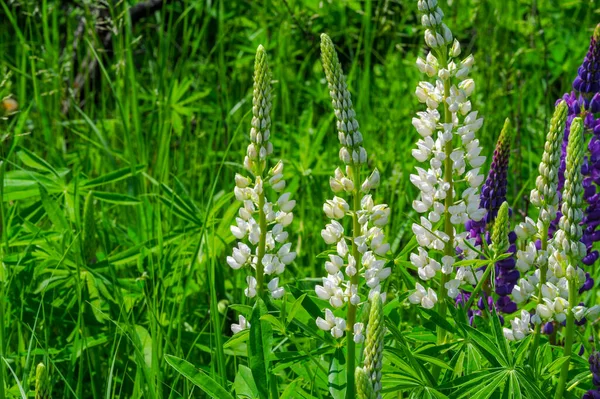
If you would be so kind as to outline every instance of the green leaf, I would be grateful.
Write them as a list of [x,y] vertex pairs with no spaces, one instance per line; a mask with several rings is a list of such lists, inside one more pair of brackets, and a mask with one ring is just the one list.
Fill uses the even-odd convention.
[[285,326],[274,316],[270,314],[266,314],[266,315],[261,316],[261,320],[266,321],[267,321],[276,329],[282,334],[285,334]]
[[472,327],[468,325],[463,324],[462,327],[465,331],[467,335],[472,343],[485,358],[494,366],[500,366],[501,364],[500,360],[504,360],[504,366],[506,366],[506,359],[503,359],[503,355],[498,349],[493,341],[489,337],[479,330]]
[[438,326],[451,333],[455,333],[455,329],[447,320],[443,318],[435,311],[431,309],[427,309],[422,307],[418,307],[418,308],[421,312],[425,313],[429,316],[429,320],[430,320]]
[[297,379],[293,381],[285,388],[279,399],[287,399],[294,398],[296,393],[296,389],[299,381],[299,379]]
[[346,378],[346,360],[344,352],[342,348],[338,347],[335,352],[330,365],[328,377],[329,387],[329,391],[333,399],[343,399],[346,395],[346,387],[347,383]]
[[184,360],[171,355],[165,355],[165,359],[168,364],[207,394],[211,397],[217,399],[234,399],[234,397],[215,381],[203,372],[197,369],[190,363]]
[[302,307],[302,303],[304,299],[306,296],[306,294],[301,294],[294,302],[291,306],[286,318],[287,323],[289,324],[294,318],[298,310]]
[[263,300],[258,298],[251,315],[250,324],[251,324],[248,343],[249,363],[253,375],[258,389],[260,398],[268,399],[269,386],[268,381],[268,361],[271,350],[272,334],[271,326],[269,322],[261,319],[261,317],[267,314],[267,310]]
[[[81,186],[83,188],[88,189],[107,184],[114,183],[133,176],[132,169],[131,167],[126,167],[105,174],[93,179],[88,180],[82,183]],[[144,169],[144,165],[139,165],[134,168],[133,172],[137,173],[138,172]]]
[[47,162],[33,153],[26,149],[21,147],[17,153],[20,160],[27,166],[31,168],[51,173],[58,177],[57,171]]
[[94,191],[94,197],[97,199],[102,201],[119,205],[137,205],[141,202],[136,198],[128,195],[108,192]]
[[42,204],[49,218],[56,227],[62,231],[65,231],[69,229],[68,223],[60,206],[56,202],[55,200],[51,198],[46,189],[41,183],[38,186],[41,198]]
[[237,397],[246,397],[254,399],[259,396],[257,387],[253,377],[252,372],[248,367],[244,365],[240,365],[234,381],[234,387]]

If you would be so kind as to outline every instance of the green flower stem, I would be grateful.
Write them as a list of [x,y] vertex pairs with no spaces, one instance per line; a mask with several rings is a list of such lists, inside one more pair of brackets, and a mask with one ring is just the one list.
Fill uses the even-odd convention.
[[265,254],[266,243],[267,227],[266,215],[264,211],[265,199],[264,190],[263,186],[263,191],[258,195],[259,199],[259,219],[260,233],[258,250],[256,268],[257,292],[258,297],[263,298],[264,290],[264,268],[262,264],[262,260]]
[[478,282],[469,299],[465,307],[465,311],[466,310],[470,309],[473,304],[475,298],[479,293],[482,289],[486,281],[487,281],[496,262],[496,260],[492,260],[487,266],[482,277]]
[[[445,152],[446,156],[444,169],[444,180],[450,185],[445,199],[444,220],[444,232],[448,235],[449,239],[445,246],[444,251],[445,255],[455,256],[454,235],[454,229],[451,222],[449,209],[453,204],[453,179],[451,154],[453,150],[453,144],[450,140],[445,146]],[[448,281],[450,275],[442,274],[438,299],[438,312],[440,316],[445,319],[447,311],[447,290],[445,286]],[[449,106],[445,100],[450,94],[451,81],[449,79],[444,82],[444,123],[452,123],[452,114],[449,109]],[[446,332],[442,327],[437,326],[437,344],[440,345],[445,342]],[[441,50],[440,58],[441,64],[440,68],[447,68],[447,63],[446,54],[448,49],[444,46]],[[441,369],[437,364],[433,369],[433,375],[436,380],[439,376]]]
[[555,399],[563,399],[563,393],[564,395],[567,380],[571,357],[574,332],[574,317],[573,308],[577,302],[577,291],[576,282],[571,278],[568,283],[569,287],[569,303],[570,307],[567,315],[565,335],[564,357],[565,356],[569,358],[563,363],[561,370],[560,377],[556,392]]
[[[348,309],[346,322],[347,360],[346,368],[347,376],[346,399],[355,399],[355,375],[356,353],[356,345],[354,341],[354,325],[356,321],[356,317],[357,307],[348,300]],[[358,219],[357,213],[360,209],[360,165],[353,165],[351,178],[354,184],[355,189],[352,195],[352,254],[359,266],[360,262],[360,254],[356,242],[356,238],[361,235],[361,228]],[[352,285],[358,285],[359,281],[359,276],[357,272],[350,280]]]
[[[534,332],[534,336],[533,341],[530,352],[530,364],[535,371],[535,358],[537,350],[539,346],[541,331],[542,322],[535,326]],[[542,304],[543,300],[542,291],[542,286],[546,280],[548,265],[546,261],[544,264],[540,265],[540,278],[538,286],[538,304]],[[544,224],[544,228],[541,233],[541,250],[546,252],[548,241],[548,232],[549,226]]]

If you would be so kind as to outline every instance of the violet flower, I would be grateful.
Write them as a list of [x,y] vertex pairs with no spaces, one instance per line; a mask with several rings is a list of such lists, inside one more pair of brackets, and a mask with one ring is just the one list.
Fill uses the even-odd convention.
[[[484,238],[489,245],[490,241],[490,232],[501,205],[506,199],[508,167],[509,163],[511,138],[509,120],[507,119],[497,142],[488,176],[482,188],[480,199],[481,208],[486,209],[486,216],[480,221],[469,220],[465,226],[471,238],[475,238],[477,245],[481,245]],[[519,271],[515,268],[516,262],[514,255],[516,251],[516,235],[512,230],[509,234],[509,248],[507,252],[513,255],[496,263],[495,268],[495,292],[499,296],[495,304],[497,310],[503,313],[512,313],[517,310],[517,304],[510,299],[509,295],[520,276]],[[490,312],[494,304],[492,297],[481,297],[478,302],[479,309],[484,310],[486,301]],[[480,311],[474,311],[474,314],[480,314]]]
[[582,399],[600,399],[600,352],[594,351],[589,358],[590,370],[592,374],[592,382],[596,389],[589,390],[583,395]]
[[[582,262],[589,266],[595,263],[600,256],[599,252],[593,249],[593,243],[600,241],[600,232],[597,228],[600,224],[600,194],[596,188],[600,183],[600,119],[595,119],[594,114],[600,112],[600,42],[600,26],[598,24],[591,39],[588,51],[573,83],[573,91],[562,96],[568,106],[568,112],[563,140],[561,162],[559,169],[559,179],[558,190],[562,191],[565,179],[566,149],[572,121],[576,117],[581,117],[584,123],[584,134],[591,135],[588,145],[588,150],[582,166],[585,205],[583,223],[583,235],[581,241],[586,245],[587,253]],[[594,281],[588,273],[586,283],[580,288],[580,293],[591,289],[594,285]],[[562,214],[559,213],[556,219],[550,227],[549,234],[553,235],[556,230],[557,224]]]

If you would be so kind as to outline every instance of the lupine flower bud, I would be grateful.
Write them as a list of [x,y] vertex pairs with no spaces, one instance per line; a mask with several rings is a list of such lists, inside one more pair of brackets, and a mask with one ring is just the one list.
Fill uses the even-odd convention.
[[366,370],[361,367],[357,367],[355,371],[355,380],[357,395],[359,399],[374,399],[377,397],[373,391],[372,383]]
[[510,226],[509,219],[509,208],[507,202],[503,202],[498,213],[497,219],[494,224],[493,232],[491,242],[491,248],[497,255],[505,253],[508,249],[509,245],[508,238],[508,234]]
[[367,157],[365,149],[361,146],[362,142],[362,137],[359,130],[359,126],[356,119],[350,93],[347,86],[345,77],[334,46],[330,38],[325,34],[321,34],[321,50],[322,62],[328,84],[337,121],[338,135],[343,148],[340,151],[340,158],[345,164],[355,163],[366,163]]
[[253,106],[253,110],[252,126],[250,134],[251,143],[248,147],[248,157],[250,161],[251,171],[256,175],[261,175],[265,166],[264,160],[270,152],[269,142],[271,123],[270,113],[272,106],[271,72],[267,62],[267,55],[264,47],[260,44],[256,53],[254,75]]
[[560,163],[561,144],[562,138],[561,133],[563,133],[567,110],[566,102],[562,101],[557,104],[550,124],[550,128],[547,136],[541,163],[539,166],[539,174],[536,180],[536,187],[531,193],[531,200],[532,204],[540,208],[540,222],[546,226],[555,218],[558,204],[558,171]]
[[39,363],[36,368],[35,399],[51,399],[51,387],[47,369],[44,363]]
[[583,192],[581,168],[583,157],[584,144],[583,139],[583,123],[581,118],[575,118],[571,125],[571,131],[567,148],[565,188],[563,193],[562,216],[559,223],[559,231],[555,234],[554,247],[575,259],[581,259],[585,254],[585,247],[582,249],[579,244],[583,245],[580,241],[582,234],[582,230],[580,224],[583,217],[582,206],[583,208]]
[[381,399],[381,382],[385,327],[383,308],[383,303],[379,294],[374,294],[371,301],[368,325],[367,326],[367,334],[364,352],[364,369],[368,376],[371,382],[375,398]]

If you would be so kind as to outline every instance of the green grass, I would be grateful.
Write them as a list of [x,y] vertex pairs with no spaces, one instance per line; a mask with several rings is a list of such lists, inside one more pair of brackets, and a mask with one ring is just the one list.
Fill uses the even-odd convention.
[[[329,193],[328,178],[336,167],[338,146],[327,89],[319,58],[318,34],[326,31],[335,42],[348,77],[370,161],[383,175],[376,200],[389,204],[393,211],[387,231],[394,255],[408,257],[405,248],[411,238],[410,219],[415,217],[410,204],[416,193],[408,178],[416,161],[409,155],[417,136],[410,119],[420,108],[413,93],[420,76],[414,62],[425,53],[414,1],[241,0],[173,1],[158,12],[132,26],[125,14],[132,1],[109,2],[107,28],[113,30],[111,54],[104,52],[96,34],[89,26],[73,51],[74,36],[81,16],[91,20],[95,11],[83,2],[0,0],[0,98],[10,95],[19,102],[20,111],[1,120],[3,186],[0,288],[0,378],[0,397],[19,397],[19,387],[32,390],[36,365],[43,360],[50,370],[54,398],[161,398],[202,397],[202,393],[167,364],[166,354],[186,359],[219,382],[234,381],[246,360],[245,343],[225,345],[238,311],[249,315],[242,274],[232,272],[225,261],[234,240],[228,229],[239,207],[233,196],[234,174],[241,170],[250,123],[252,73],[255,49],[262,43],[268,51],[274,79],[273,142],[277,156],[285,160],[288,188],[298,202],[290,235],[299,255],[281,281],[307,290],[322,273],[322,261],[316,257],[326,249],[319,233],[326,221],[321,208]],[[463,52],[476,55],[474,108],[486,119],[479,137],[488,156],[507,116],[516,130],[508,198],[517,215],[527,207],[523,197],[533,185],[553,102],[567,90],[587,49],[589,36],[600,17],[600,6],[590,1],[454,0],[451,6],[442,1],[447,20],[463,44]],[[279,368],[280,389],[321,396],[319,367],[330,367],[314,354],[317,344],[304,336],[290,335],[284,340],[294,354],[309,360]],[[67,113],[61,111],[85,56],[99,63],[81,90],[82,102],[73,101]],[[85,198],[93,190],[97,253],[89,256],[83,248]],[[392,298],[408,290],[397,269],[388,286]],[[312,328],[314,319],[302,308],[297,317]],[[288,294],[282,306],[289,312],[295,298]],[[418,317],[412,312],[403,320],[409,324]],[[272,351],[282,353],[284,348],[276,344]]]

